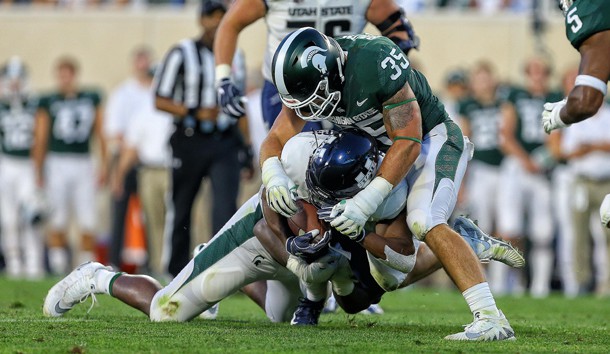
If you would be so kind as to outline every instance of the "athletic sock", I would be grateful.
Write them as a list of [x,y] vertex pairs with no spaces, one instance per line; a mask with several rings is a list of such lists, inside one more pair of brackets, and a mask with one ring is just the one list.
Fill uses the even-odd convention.
[[499,314],[496,304],[487,282],[484,282],[471,287],[462,293],[469,307],[475,318],[477,318],[481,315],[489,315],[498,316]]
[[119,276],[123,274],[122,272],[117,272],[111,271],[104,269],[100,269],[95,272],[94,279],[95,293],[101,293],[105,294],[112,295],[112,286],[114,282]]

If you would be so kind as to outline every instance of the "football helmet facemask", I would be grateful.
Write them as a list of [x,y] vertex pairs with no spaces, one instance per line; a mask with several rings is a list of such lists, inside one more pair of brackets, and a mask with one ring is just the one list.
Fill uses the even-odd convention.
[[350,198],[366,187],[376,176],[380,162],[381,153],[377,146],[376,140],[365,132],[352,128],[336,131],[333,136],[326,138],[314,151],[310,158],[306,175],[306,184],[310,193],[311,201],[316,207],[320,208],[334,205],[341,200]]
[[284,38],[275,52],[272,63],[272,74],[274,84],[278,90],[281,101],[289,108],[293,109],[299,117],[307,121],[319,121],[331,116],[341,100],[341,88],[344,80],[343,69],[345,58],[343,51],[335,40],[310,27],[305,27],[291,33]]

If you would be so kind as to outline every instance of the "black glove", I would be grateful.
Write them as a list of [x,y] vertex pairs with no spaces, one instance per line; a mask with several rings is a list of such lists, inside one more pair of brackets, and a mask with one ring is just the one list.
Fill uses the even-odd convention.
[[220,80],[217,91],[218,101],[222,108],[223,112],[235,118],[239,118],[245,115],[246,111],[244,105],[242,101],[243,97],[243,94],[231,80],[231,79],[227,77]]
[[331,232],[329,231],[325,232],[320,240],[316,242],[313,242],[314,238],[319,234],[319,230],[314,230],[302,235],[289,237],[286,242],[286,249],[288,253],[301,258],[308,263],[312,262],[326,254],[329,250],[328,245],[331,239]]

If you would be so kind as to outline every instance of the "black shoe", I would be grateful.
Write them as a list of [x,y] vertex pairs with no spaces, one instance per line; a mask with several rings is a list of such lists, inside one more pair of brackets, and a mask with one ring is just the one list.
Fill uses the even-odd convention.
[[318,321],[321,313],[324,307],[325,299],[317,302],[311,301],[303,297],[294,313],[293,317],[291,321],[291,325],[318,325]]

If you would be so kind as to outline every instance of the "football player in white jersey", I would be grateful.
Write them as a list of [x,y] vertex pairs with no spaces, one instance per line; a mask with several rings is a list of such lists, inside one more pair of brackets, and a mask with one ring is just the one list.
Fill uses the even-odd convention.
[[[269,280],[265,308],[268,317],[275,322],[288,320],[302,295],[298,279],[293,272],[301,278],[318,279],[329,278],[338,266],[338,260],[345,258],[338,253],[332,252],[307,265],[291,256],[283,249],[267,250],[254,235],[260,233],[268,233],[268,228],[264,228],[263,207],[267,208],[265,218],[273,217],[266,203],[262,203],[258,194],[247,201],[229,221],[188,264],[168,286],[163,287],[151,277],[142,275],[130,275],[114,272],[98,263],[91,262],[83,264],[52,288],[46,297],[43,309],[44,315],[55,317],[62,315],[91,294],[108,294],[145,313],[154,321],[185,321],[191,319],[247,284],[261,280]],[[296,173],[291,178],[305,186],[305,173],[308,159],[324,136],[310,133],[297,134],[289,156],[285,155],[284,161],[290,161],[286,168],[289,173]],[[430,268],[438,269],[438,263],[432,252],[422,253],[421,247],[417,258],[426,261],[419,273],[405,279],[402,285],[406,285],[430,273]],[[260,239],[269,239],[267,234]]]
[[27,91],[27,71],[22,61],[17,57],[13,57],[0,70],[0,81],[4,92],[0,97],[0,228],[2,249],[5,259],[7,276],[17,278],[38,278],[44,276],[43,259],[43,241],[40,226],[43,214],[42,193],[37,191],[34,180],[34,168],[29,154],[33,139],[34,117],[39,100]]
[[[242,98],[243,94],[230,79],[232,61],[239,33],[249,25],[264,17],[267,27],[267,43],[263,67],[263,75],[265,82],[262,91],[262,102],[263,118],[268,129],[272,126],[282,106],[276,89],[272,83],[271,64],[274,52],[283,38],[293,30],[303,27],[313,27],[330,36],[335,36],[361,33],[368,22],[374,24],[381,33],[394,41],[406,53],[419,45],[419,38],[414,34],[413,29],[400,7],[392,0],[302,0],[298,1],[286,0],[235,0],[218,28],[214,51],[216,65],[216,77],[220,103],[226,113],[239,117],[246,114]],[[320,128],[319,123],[308,123],[304,131]]]

